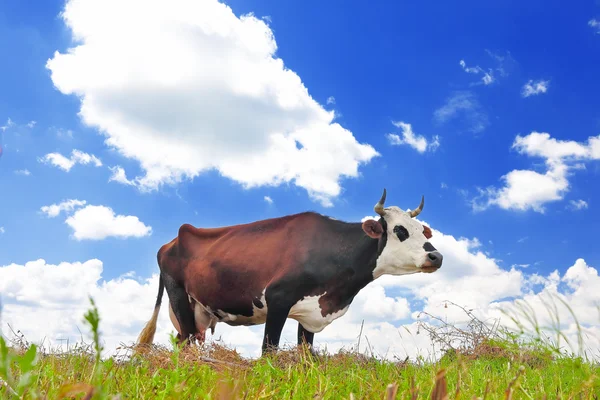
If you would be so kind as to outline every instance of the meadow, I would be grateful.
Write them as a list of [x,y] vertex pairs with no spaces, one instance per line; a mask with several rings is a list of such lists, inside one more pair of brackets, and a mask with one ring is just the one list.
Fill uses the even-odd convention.
[[[58,352],[32,344],[17,331],[9,338],[0,337],[0,394],[3,399],[232,399],[530,399],[600,399],[600,368],[596,358],[582,352],[565,351],[567,337],[555,327],[551,334],[537,325],[535,316],[524,306],[521,315],[531,326],[530,330],[513,314],[512,319],[521,329],[509,330],[480,320],[468,310],[463,309],[470,320],[466,325],[454,326],[438,320],[438,324],[423,323],[422,328],[443,351],[442,357],[435,360],[426,359],[389,361],[372,354],[362,354],[352,350],[339,351],[335,354],[320,353],[313,355],[304,347],[286,348],[271,356],[258,359],[246,359],[233,350],[215,343],[180,348],[174,345],[137,348],[123,348],[124,354],[101,358],[100,316],[91,298],[91,307],[84,317],[93,339],[91,343],[80,342],[73,345],[66,351]],[[585,347],[582,327],[576,339],[580,349]]]

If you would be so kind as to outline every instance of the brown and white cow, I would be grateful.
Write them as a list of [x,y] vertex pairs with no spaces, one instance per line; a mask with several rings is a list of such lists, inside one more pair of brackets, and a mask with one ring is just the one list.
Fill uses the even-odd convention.
[[345,314],[357,293],[370,282],[384,274],[401,275],[423,272],[430,273],[441,268],[443,256],[430,244],[431,230],[413,219],[423,210],[424,197],[417,209],[407,212],[395,206],[385,207],[386,189],[374,209],[381,218],[367,220],[361,224],[340,221],[312,212],[308,212],[233,226],[204,229],[185,224],[180,227],[177,237],[161,247],[158,253],[158,262],[160,269],[159,292],[152,317],[138,338],[138,344],[152,344],[163,293],[166,287],[169,300],[171,321],[179,333],[178,338],[203,341],[208,327],[214,332],[216,322],[224,322],[230,325],[253,325],[266,323],[262,348],[263,353],[278,346],[282,329],[287,318],[298,320],[298,343],[305,342],[312,346],[314,334]]

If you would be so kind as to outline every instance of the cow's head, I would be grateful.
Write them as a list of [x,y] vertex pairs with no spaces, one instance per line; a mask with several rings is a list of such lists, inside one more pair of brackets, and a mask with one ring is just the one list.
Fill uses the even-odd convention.
[[385,188],[381,199],[375,206],[374,211],[382,217],[378,220],[366,220],[362,226],[366,234],[375,239],[379,239],[380,253],[377,259],[376,269],[372,272],[376,278],[384,274],[399,275],[410,274],[418,272],[432,273],[438,270],[442,264],[443,257],[428,240],[432,235],[431,230],[414,219],[423,209],[424,201],[423,197],[418,208],[410,212],[402,210],[395,206],[384,207],[386,196]]

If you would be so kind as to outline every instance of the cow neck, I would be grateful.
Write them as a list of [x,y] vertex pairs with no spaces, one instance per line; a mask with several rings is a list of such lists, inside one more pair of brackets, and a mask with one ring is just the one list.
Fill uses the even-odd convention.
[[351,277],[343,283],[344,292],[351,297],[355,296],[361,289],[374,280],[373,271],[375,269],[377,259],[387,239],[385,235],[379,240],[371,238],[364,233],[361,223],[350,223],[345,238],[343,246],[345,250],[339,253],[338,258],[339,265],[344,265],[348,268],[352,269],[353,273]]

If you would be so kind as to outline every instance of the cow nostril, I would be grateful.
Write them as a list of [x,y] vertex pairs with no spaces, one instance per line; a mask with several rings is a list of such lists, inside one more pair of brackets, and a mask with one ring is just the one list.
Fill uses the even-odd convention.
[[429,252],[428,254],[428,258],[435,266],[440,267],[442,263],[443,257],[438,251],[433,251],[435,252]]

